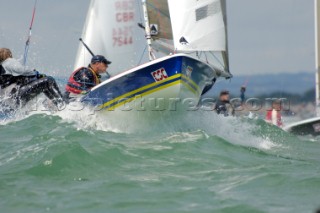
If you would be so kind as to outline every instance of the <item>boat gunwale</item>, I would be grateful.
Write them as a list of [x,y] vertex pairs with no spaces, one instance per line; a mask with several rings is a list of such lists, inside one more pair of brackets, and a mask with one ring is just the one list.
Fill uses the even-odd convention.
[[187,54],[181,53],[177,53],[179,54],[175,54],[162,57],[145,63],[138,66],[125,71],[118,74],[104,81],[95,87],[90,90],[93,91],[105,85],[106,84],[115,80],[129,74],[147,67],[166,60],[171,58],[180,57],[187,57],[205,64],[215,71],[220,73],[219,77],[224,77],[228,78],[232,77],[232,74],[225,71],[223,71],[219,69],[214,66],[203,61],[191,56]]

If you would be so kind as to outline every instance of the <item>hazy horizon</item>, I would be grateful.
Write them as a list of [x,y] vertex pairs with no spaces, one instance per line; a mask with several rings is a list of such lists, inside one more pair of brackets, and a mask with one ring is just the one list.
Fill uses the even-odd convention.
[[[230,65],[233,75],[276,73],[294,73],[302,71],[312,73],[315,69],[314,33],[313,0],[302,1],[298,0],[284,0],[280,1],[272,0],[267,1],[257,0],[246,0],[238,1],[227,0]],[[72,72],[80,37],[90,1],[86,0],[51,1],[47,0],[39,0],[33,28],[33,32],[29,54],[29,65],[35,67],[41,71],[57,75],[63,74],[67,75]],[[23,54],[25,41],[27,37],[33,8],[34,0],[4,0],[0,12],[0,46],[11,48],[17,58]]]

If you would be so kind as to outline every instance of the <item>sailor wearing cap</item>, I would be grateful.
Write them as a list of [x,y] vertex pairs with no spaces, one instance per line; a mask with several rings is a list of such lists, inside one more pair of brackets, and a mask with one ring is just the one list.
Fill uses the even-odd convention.
[[91,88],[101,83],[100,78],[101,78],[100,74],[106,72],[109,64],[111,64],[111,61],[108,61],[104,56],[100,55],[96,55],[92,57],[91,62],[88,66],[89,67],[82,67],[74,71],[71,75],[66,86],[66,91],[65,96],[69,98],[78,96],[80,94],[84,94],[88,92]]
[[229,91],[224,90],[220,92],[219,100],[217,102],[214,109],[217,113],[217,114],[221,114],[225,116],[234,115],[234,110],[230,103]]

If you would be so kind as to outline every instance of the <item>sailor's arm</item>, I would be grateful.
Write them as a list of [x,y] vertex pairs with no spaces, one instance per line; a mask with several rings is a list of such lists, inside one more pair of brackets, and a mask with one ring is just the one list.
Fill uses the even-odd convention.
[[75,80],[79,83],[83,85],[84,89],[88,90],[95,86],[94,76],[93,75],[91,71],[86,68],[82,68],[84,69],[79,70],[74,77]]
[[29,68],[24,66],[16,59],[12,58],[8,58],[1,64],[5,72],[5,74],[16,76],[35,76],[36,74],[37,73],[33,70]]

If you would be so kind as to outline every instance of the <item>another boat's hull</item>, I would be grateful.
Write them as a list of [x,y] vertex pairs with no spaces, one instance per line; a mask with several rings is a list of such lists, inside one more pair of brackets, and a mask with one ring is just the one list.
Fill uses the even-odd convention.
[[123,73],[108,80],[93,88],[91,92],[84,97],[82,101],[98,108],[103,111],[126,110],[141,110],[145,111],[149,110],[153,111],[158,109],[159,107],[163,110],[168,110],[180,103],[191,102],[197,104],[204,89],[212,84],[219,74],[217,70],[211,66],[187,55],[181,54],[177,54],[153,61]]
[[316,118],[307,119],[287,126],[283,129],[294,134],[299,135],[311,135],[316,136],[320,135],[320,117],[316,117]]

